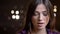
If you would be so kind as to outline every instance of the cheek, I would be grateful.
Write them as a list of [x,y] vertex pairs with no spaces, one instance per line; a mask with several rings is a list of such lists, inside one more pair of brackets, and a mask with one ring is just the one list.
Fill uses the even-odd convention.
[[37,23],[38,19],[36,16],[32,16],[32,23],[35,24]]
[[49,16],[46,16],[44,20],[47,24],[49,21]]

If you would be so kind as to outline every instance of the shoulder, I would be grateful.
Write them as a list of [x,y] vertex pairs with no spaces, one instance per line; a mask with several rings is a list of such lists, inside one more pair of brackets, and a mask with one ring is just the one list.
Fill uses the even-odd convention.
[[60,32],[54,31],[49,30],[51,29],[47,29],[48,34],[60,34]]
[[26,34],[26,30],[21,30],[23,31],[18,32],[18,34]]

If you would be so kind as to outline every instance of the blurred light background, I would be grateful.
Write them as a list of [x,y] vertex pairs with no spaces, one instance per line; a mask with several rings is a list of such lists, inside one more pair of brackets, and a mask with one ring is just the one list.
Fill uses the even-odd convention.
[[[23,28],[25,24],[26,12],[28,8],[28,6],[31,0],[0,0],[0,33],[2,34],[6,34],[4,33],[9,34],[15,34],[16,31]],[[60,9],[59,11],[60,7],[60,0],[50,0],[52,3],[54,7],[53,12],[54,10],[55,21],[54,25],[55,23],[55,29],[60,32],[60,19],[59,21],[60,17]]]

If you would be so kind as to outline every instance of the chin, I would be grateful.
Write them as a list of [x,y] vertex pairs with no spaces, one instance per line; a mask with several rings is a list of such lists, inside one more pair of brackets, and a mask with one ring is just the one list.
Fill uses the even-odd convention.
[[38,29],[44,29],[46,27],[38,27]]

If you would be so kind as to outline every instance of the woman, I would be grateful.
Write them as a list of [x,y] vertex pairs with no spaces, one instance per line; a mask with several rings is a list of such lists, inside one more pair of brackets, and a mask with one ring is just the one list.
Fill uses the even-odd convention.
[[20,34],[59,34],[55,32],[50,30],[51,29],[46,28],[48,27],[46,26],[52,22],[54,17],[53,13],[52,9],[53,11],[52,6],[52,5],[49,0],[33,0],[35,1],[31,2],[31,5],[30,3],[28,10],[27,15],[26,19],[27,17],[26,21],[26,25],[23,31],[20,32]]

